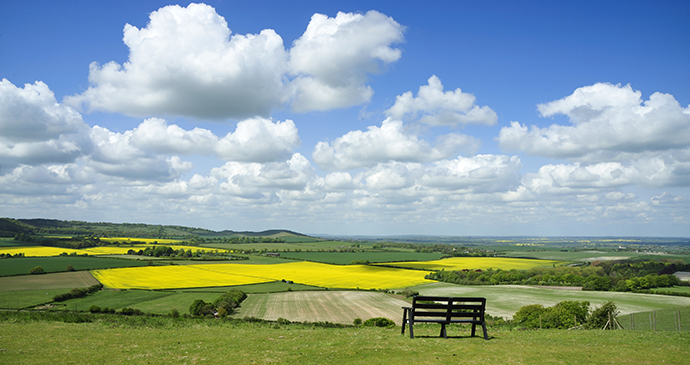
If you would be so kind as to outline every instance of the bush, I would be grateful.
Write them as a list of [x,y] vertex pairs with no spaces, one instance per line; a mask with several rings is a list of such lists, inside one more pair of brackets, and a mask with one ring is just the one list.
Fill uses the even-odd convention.
[[391,320],[383,317],[374,317],[376,318],[371,318],[365,321],[364,321],[363,325],[365,326],[372,327],[391,327],[395,326],[395,322]]
[[29,270],[29,274],[43,274],[45,273],[44,269],[40,266],[35,266],[37,267],[34,267]]
[[[590,316],[586,324],[586,327],[592,329],[603,329],[609,321],[609,320],[614,321],[619,313],[615,304],[611,301],[608,301],[600,307],[594,310]],[[613,325],[610,323],[609,329],[613,329]]]
[[88,309],[90,313],[97,313],[101,312],[101,308],[99,306],[95,305],[91,305]]
[[141,310],[128,307],[125,307],[121,309],[121,314],[126,315],[140,315],[144,313]]
[[413,290],[409,288],[406,288],[402,290],[401,293],[403,295],[407,298],[409,298],[416,295],[420,295],[418,291],[413,291]]
[[74,267],[71,265],[67,265],[66,270],[67,271],[75,271]]
[[355,318],[353,321],[353,325],[356,326],[361,326],[362,324],[362,319],[360,318]]
[[180,315],[178,310],[176,309],[172,309],[170,312],[170,317],[174,318],[178,318]]

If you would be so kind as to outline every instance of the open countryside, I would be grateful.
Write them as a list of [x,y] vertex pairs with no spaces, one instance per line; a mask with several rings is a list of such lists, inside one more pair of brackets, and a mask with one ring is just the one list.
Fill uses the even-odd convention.
[[[623,250],[619,241],[612,243],[605,239],[576,244],[565,238],[535,245],[525,243],[526,239],[458,239],[454,242],[441,241],[409,242],[402,240],[379,241],[322,239],[284,233],[270,237],[221,235],[198,236],[195,240],[170,238],[167,246],[151,238],[149,243],[117,245],[104,237],[97,240],[85,236],[62,236],[59,244],[83,248],[40,246],[43,239],[54,244],[53,237],[33,235],[31,245],[17,245],[26,235],[0,240],[0,249],[4,254],[0,262],[0,308],[16,311],[0,313],[0,326],[5,331],[15,332],[22,313],[62,316],[92,316],[65,320],[111,323],[115,319],[129,321],[125,317],[139,318],[143,326],[175,326],[175,321],[202,320],[198,325],[228,325],[234,334],[246,326],[279,332],[274,337],[287,338],[288,331],[334,326],[344,335],[350,328],[364,330],[360,323],[378,318],[388,319],[395,328],[378,336],[399,335],[403,307],[410,306],[410,294],[446,297],[487,297],[486,313],[489,319],[489,333],[493,340],[508,341],[512,329],[526,326],[516,320],[516,314],[528,307],[538,305],[548,309],[565,302],[589,303],[590,312],[614,302],[620,322],[628,330],[656,329],[685,336],[676,341],[687,341],[690,313],[690,287],[685,280],[671,286],[646,289],[641,285],[668,285],[668,272],[675,270],[677,278],[687,278],[688,245],[652,241],[624,243],[630,247]],[[195,303],[209,308],[223,296],[238,289],[248,296],[219,321],[211,314],[198,314]],[[438,325],[415,325],[417,336],[432,338],[438,336]],[[449,326],[449,336],[466,340],[469,333],[465,326]],[[598,284],[605,278],[611,290],[582,290],[583,286]],[[325,332],[320,336],[334,343],[340,341],[334,332]],[[132,237],[132,241],[144,242],[144,237]],[[457,284],[454,280],[466,281],[473,285]],[[39,266],[44,273],[32,274]],[[140,325],[122,324],[132,329]],[[155,232],[166,232],[161,226]],[[366,331],[351,336],[366,335]]]

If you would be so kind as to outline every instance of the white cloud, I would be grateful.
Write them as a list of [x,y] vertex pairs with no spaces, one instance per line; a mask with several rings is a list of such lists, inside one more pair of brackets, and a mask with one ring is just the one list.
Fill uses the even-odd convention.
[[334,19],[322,14],[314,14],[304,34],[295,41],[290,51],[289,69],[291,74],[297,77],[292,82],[294,97],[292,104],[294,110],[300,112],[345,107],[367,102],[373,94],[373,90],[365,84],[369,74],[380,72],[383,66],[396,61],[401,57],[401,51],[390,46],[403,40],[403,27],[391,18],[375,11],[369,11],[365,15],[339,12]]
[[404,130],[403,122],[390,119],[383,120],[381,127],[370,126],[367,131],[351,131],[331,143],[323,142],[317,143],[313,153],[313,159],[319,167],[329,170],[343,170],[374,166],[379,163],[388,161],[409,162],[425,162],[443,159],[454,156],[461,150],[475,150],[479,144],[478,140],[469,136],[457,134],[448,134],[440,138],[433,147],[427,142]]
[[129,60],[121,65],[113,61],[100,65],[94,62],[90,66],[89,81],[91,86],[81,94],[65,98],[67,104],[93,111],[119,112],[134,116],[178,115],[204,119],[242,119],[259,116],[268,117],[273,109],[291,101],[293,109],[299,112],[345,107],[367,102],[374,91],[366,84],[368,75],[382,71],[384,66],[400,58],[401,51],[389,45],[403,41],[403,27],[389,17],[375,11],[364,14],[340,13],[333,19],[319,13],[313,16],[304,34],[294,44],[288,55],[281,38],[274,30],[266,29],[257,34],[232,34],[225,19],[210,6],[203,4],[191,4],[185,8],[174,4],[150,13],[150,23],[143,29],[127,24],[124,28],[123,41],[129,49]]
[[293,149],[299,146],[300,140],[297,129],[293,121],[289,120],[274,123],[267,119],[256,118],[238,122],[235,133],[230,133],[218,141],[215,147],[215,152],[219,158],[226,160],[249,162],[267,162],[280,160],[290,156]]
[[165,120],[156,118],[150,118],[145,120],[137,127],[132,130],[130,138],[132,146],[145,151],[150,151],[161,154],[181,154],[185,155],[194,154],[208,155],[213,153],[213,148],[218,142],[218,138],[210,130],[199,128],[195,128],[189,132],[176,125],[168,125]]
[[428,84],[420,87],[416,98],[410,92],[397,96],[395,104],[385,112],[390,117],[397,120],[418,120],[423,123],[436,126],[445,125],[458,125],[475,124],[494,125],[497,121],[497,114],[487,106],[480,107],[474,104],[476,99],[474,95],[462,92],[459,87],[454,91],[443,91],[443,86],[439,78],[433,74],[428,80]]
[[139,29],[128,24],[124,28],[124,42],[130,49],[129,60],[121,66],[113,61],[101,66],[91,63],[89,79],[92,86],[82,94],[66,99],[69,103],[76,105],[85,104],[89,110],[116,112],[137,116],[172,114],[206,119],[241,118],[259,115],[268,116],[271,110],[282,103],[284,96],[283,76],[286,70],[287,57],[281,37],[272,30],[263,30],[260,34],[232,35],[224,18],[217,14],[214,8],[204,4],[191,4],[185,8],[176,5],[166,6],[150,14],[150,21],[146,28]]
[[68,107],[57,103],[54,94],[45,83],[38,81],[33,84],[26,84],[23,89],[17,87],[4,78],[0,83],[0,166],[5,172],[21,164],[36,165],[48,163],[71,163],[83,154],[89,152],[91,145],[88,136],[89,129],[82,119],[79,113]]
[[510,126],[501,129],[498,140],[502,148],[510,150],[522,150],[531,154],[557,158],[567,158],[572,160],[593,162],[631,160],[662,151],[690,148],[690,108],[683,108],[670,94],[655,93],[650,96],[649,100],[642,102],[640,92],[632,90],[629,85],[625,86],[598,83],[594,85],[580,88],[568,97],[538,106],[540,112],[545,118],[560,114],[568,116],[573,126],[552,125],[547,128],[529,127],[513,121]]
[[295,153],[289,160],[282,162],[274,162],[263,164],[258,163],[228,162],[220,167],[212,169],[211,176],[220,182],[221,193],[251,199],[267,199],[278,189],[287,190],[303,190],[314,176],[313,168],[307,159],[299,153]]

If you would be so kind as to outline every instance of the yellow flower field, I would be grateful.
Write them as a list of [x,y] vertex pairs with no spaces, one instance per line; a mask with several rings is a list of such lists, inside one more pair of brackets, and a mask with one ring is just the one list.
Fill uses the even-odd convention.
[[429,272],[362,265],[335,265],[307,262],[291,262],[293,263],[263,265],[219,264],[167,266],[109,269],[92,271],[93,276],[108,288],[129,289],[166,289],[239,285],[286,280],[301,284],[331,288],[394,289],[434,282],[423,278]]
[[[0,253],[16,255],[18,253],[23,253],[27,257],[35,257],[58,256],[63,253],[71,254],[75,253],[79,255],[85,254],[92,255],[117,255],[126,254],[129,249],[137,250],[143,250],[148,247],[153,247],[157,245],[145,244],[137,245],[104,246],[81,249],[74,249],[55,247],[31,246],[24,246],[6,247],[0,248]],[[171,247],[176,250],[181,249],[196,251],[216,252],[228,252],[228,250],[222,249],[208,248],[193,246],[186,246],[176,245]]]
[[453,257],[444,259],[431,261],[386,263],[385,265],[390,266],[429,270],[447,270],[480,269],[485,270],[491,268],[496,269],[509,270],[513,269],[520,270],[526,270],[537,267],[551,266],[561,261],[529,259],[494,257]]

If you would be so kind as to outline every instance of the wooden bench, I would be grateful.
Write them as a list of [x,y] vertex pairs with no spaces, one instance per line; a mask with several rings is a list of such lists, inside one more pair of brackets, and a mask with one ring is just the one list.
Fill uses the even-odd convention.
[[446,324],[457,323],[472,324],[471,336],[475,336],[475,329],[477,325],[481,325],[483,330],[484,339],[488,341],[488,337],[485,320],[485,312],[486,298],[472,297],[445,297],[423,296],[413,296],[412,307],[403,307],[402,334],[405,333],[406,324],[409,324],[409,328],[410,338],[414,338],[413,328],[415,323],[423,322],[430,323],[438,323],[442,325],[441,330],[440,337],[447,338],[446,329]]

